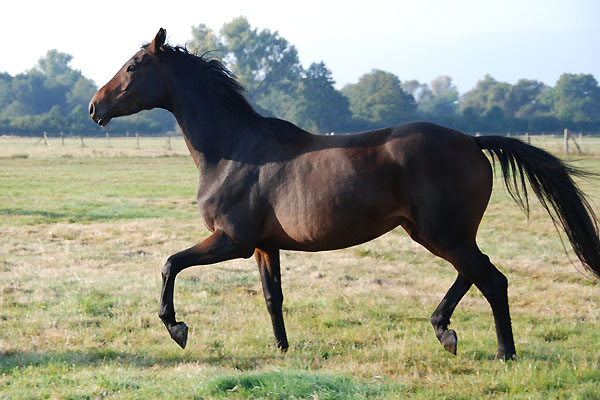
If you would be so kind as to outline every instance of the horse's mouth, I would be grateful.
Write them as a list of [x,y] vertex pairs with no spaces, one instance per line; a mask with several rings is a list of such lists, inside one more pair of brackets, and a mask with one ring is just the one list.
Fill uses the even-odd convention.
[[104,127],[110,122],[111,118],[109,117],[105,117],[107,118],[100,118],[96,123],[102,127]]

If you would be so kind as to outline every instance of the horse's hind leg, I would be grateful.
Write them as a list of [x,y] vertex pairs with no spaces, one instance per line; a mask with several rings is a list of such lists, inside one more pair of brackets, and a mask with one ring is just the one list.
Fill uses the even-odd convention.
[[[445,349],[456,355],[458,338],[455,331],[447,328],[450,323],[451,316],[460,301],[471,287],[472,283],[459,274],[456,280],[433,313],[430,318],[430,322],[432,323],[436,336]],[[440,257],[443,257],[439,249],[423,238],[419,233],[414,224],[407,220],[402,220],[403,227],[414,241],[422,245],[432,253]]]
[[450,318],[456,306],[471,287],[472,283],[464,278],[459,274],[456,280],[442,300],[431,316],[430,321],[434,328],[437,338],[446,350],[456,355],[457,351],[457,335],[455,331],[447,328],[450,323]]
[[256,249],[255,254],[261,278],[262,286],[267,308],[270,314],[277,348],[284,352],[288,349],[288,342],[285,329],[282,311],[283,296],[281,285],[280,264],[279,249],[274,249],[270,250]]
[[453,264],[463,278],[473,283],[482,293],[492,308],[496,330],[498,343],[498,349],[496,353],[496,358],[513,359],[516,355],[510,317],[507,291],[508,285],[507,279],[490,261],[488,257],[479,250],[475,243],[470,245],[454,248],[453,250],[445,252],[444,257]]
[[[432,323],[436,336],[445,349],[456,355],[458,338],[455,331],[447,328],[450,323],[451,316],[460,301],[473,284],[459,274],[456,280],[433,313],[430,318],[430,322]],[[443,257],[439,249],[423,238],[417,230],[414,224],[407,220],[402,221],[403,228],[408,232],[412,239],[426,248],[433,254]]]

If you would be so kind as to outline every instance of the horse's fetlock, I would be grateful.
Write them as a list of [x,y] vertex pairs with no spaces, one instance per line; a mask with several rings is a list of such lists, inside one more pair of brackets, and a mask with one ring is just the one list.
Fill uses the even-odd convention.
[[161,308],[158,313],[159,318],[164,322],[166,323],[170,321],[175,322],[175,314],[174,312],[162,307]]
[[433,326],[433,327],[437,329],[440,328],[446,329],[447,327],[450,323],[449,319],[446,318],[438,314],[434,313],[435,314],[432,314],[430,318],[430,322]]

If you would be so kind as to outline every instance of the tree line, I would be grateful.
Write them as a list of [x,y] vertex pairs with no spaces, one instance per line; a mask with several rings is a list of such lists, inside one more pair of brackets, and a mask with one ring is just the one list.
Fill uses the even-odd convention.
[[[341,133],[379,128],[412,120],[428,120],[468,132],[523,132],[535,133],[557,131],[567,127],[588,132],[600,132],[600,87],[592,74],[563,74],[553,88],[535,80],[522,79],[515,84],[499,82],[487,74],[472,90],[460,95],[450,76],[439,76],[428,84],[413,80],[403,81],[391,72],[373,70],[360,77],[357,83],[347,85],[340,90],[335,89],[332,73],[323,62],[313,63],[306,69],[301,65],[296,48],[276,32],[252,27],[244,16],[226,23],[218,33],[202,24],[192,27],[192,38],[186,47],[197,54],[222,60],[244,85],[248,99],[261,114],[286,119],[311,132],[320,133],[334,132]],[[72,56],[51,49],[32,69],[16,76],[0,72],[0,133],[26,134],[39,132],[89,134],[99,133],[99,128],[89,120],[87,105],[97,88],[94,82],[69,66]],[[111,132],[121,133],[127,132],[159,133],[174,130],[175,120],[170,114],[161,110],[155,110],[115,120],[111,125]]]

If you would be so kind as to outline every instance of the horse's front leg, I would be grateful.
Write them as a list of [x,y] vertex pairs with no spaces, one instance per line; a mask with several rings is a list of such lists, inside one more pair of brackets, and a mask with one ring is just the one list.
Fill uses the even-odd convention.
[[256,249],[254,254],[259,268],[266,305],[271,317],[276,346],[283,352],[287,351],[288,347],[288,342],[285,329],[282,311],[283,296],[281,285],[280,264],[279,249],[273,249],[267,250],[261,249]]
[[173,300],[174,284],[176,276],[182,270],[191,266],[211,264],[235,258],[242,257],[239,247],[222,231],[217,230],[209,237],[200,243],[188,249],[175,254],[169,257],[162,270],[162,288],[160,302],[159,316],[167,328],[172,339],[184,349],[187,341],[188,329],[185,323],[176,321]]

